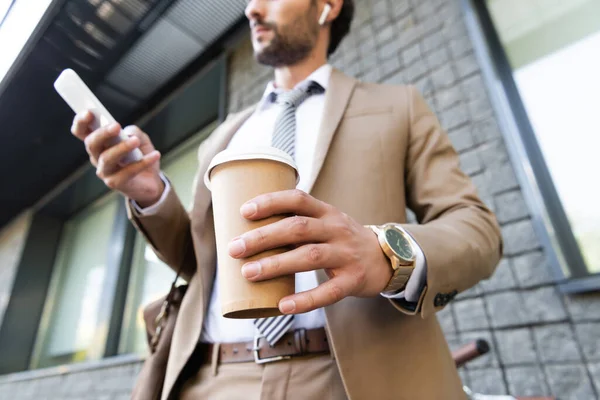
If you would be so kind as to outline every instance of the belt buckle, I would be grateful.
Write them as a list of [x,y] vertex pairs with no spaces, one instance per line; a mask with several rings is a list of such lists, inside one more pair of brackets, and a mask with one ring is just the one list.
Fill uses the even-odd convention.
[[260,334],[255,334],[254,339],[253,346],[252,351],[253,349],[254,360],[256,364],[263,364],[280,361],[290,359],[292,356],[276,356],[272,357],[260,358],[259,353],[260,348],[259,347],[259,342],[260,338],[264,338],[264,336]]

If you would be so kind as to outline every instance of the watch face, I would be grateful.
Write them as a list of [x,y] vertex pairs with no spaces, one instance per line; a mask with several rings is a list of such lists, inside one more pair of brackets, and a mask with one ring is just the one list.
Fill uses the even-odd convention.
[[386,239],[388,244],[395,253],[400,257],[405,260],[412,260],[414,254],[411,245],[407,239],[398,231],[394,229],[388,229],[385,234]]

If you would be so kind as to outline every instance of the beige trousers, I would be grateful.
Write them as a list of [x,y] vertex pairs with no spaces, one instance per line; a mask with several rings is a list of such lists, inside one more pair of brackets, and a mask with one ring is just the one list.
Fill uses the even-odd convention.
[[200,399],[215,400],[341,400],[347,399],[341,378],[334,358],[330,355],[311,355],[293,358],[288,360],[265,364],[245,363],[218,364],[217,357],[215,354],[211,364],[205,364],[183,386],[180,398],[184,400],[196,400]]

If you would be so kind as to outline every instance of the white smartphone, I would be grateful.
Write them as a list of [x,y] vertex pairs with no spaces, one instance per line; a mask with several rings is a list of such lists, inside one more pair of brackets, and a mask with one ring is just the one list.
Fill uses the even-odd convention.
[[[54,83],[54,87],[58,93],[66,102],[76,114],[89,110],[94,114],[94,120],[90,126],[92,130],[117,122],[73,69],[64,69]],[[133,163],[141,160],[143,156],[140,149],[134,149],[125,156],[121,161],[122,165]],[[128,138],[127,134],[122,129],[120,134],[108,144],[115,145]]]

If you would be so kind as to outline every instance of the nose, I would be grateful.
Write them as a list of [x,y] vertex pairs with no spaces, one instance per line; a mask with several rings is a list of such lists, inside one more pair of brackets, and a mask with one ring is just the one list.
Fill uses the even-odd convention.
[[245,14],[250,22],[255,21],[260,21],[264,19],[264,4],[263,0],[249,0],[247,5],[245,9]]

